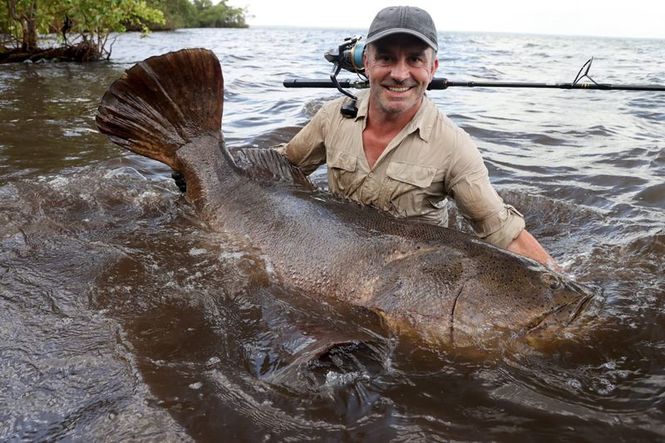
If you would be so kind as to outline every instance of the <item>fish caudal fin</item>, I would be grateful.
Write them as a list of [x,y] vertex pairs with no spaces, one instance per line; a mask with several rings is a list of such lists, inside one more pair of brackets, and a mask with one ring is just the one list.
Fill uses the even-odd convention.
[[177,170],[175,154],[178,149],[195,137],[205,133],[220,134],[223,105],[223,76],[219,61],[212,51],[204,49],[185,49],[149,58],[128,69],[123,76],[112,84],[103,97],[96,116],[96,123],[100,131],[108,136],[115,143],[138,154],[160,161]]

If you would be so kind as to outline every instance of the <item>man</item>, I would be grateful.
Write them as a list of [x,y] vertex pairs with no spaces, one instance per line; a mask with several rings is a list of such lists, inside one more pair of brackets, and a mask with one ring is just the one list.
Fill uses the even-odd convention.
[[438,110],[424,94],[438,67],[437,31],[430,15],[424,10],[414,7],[387,7],[378,13],[369,29],[363,61],[370,86],[369,92],[359,96],[357,117],[347,118],[339,112],[347,98],[342,98],[324,105],[308,124],[286,145],[277,149],[308,175],[323,163],[327,163],[329,188],[332,192],[362,203],[387,211],[398,217],[406,217],[434,224],[447,224],[446,209],[439,203],[448,196],[453,197],[462,214],[471,224],[477,235],[492,244],[531,258],[549,267],[557,268],[557,264],[526,229],[522,215],[511,206],[505,205],[489,182],[488,173],[477,147],[468,135]]

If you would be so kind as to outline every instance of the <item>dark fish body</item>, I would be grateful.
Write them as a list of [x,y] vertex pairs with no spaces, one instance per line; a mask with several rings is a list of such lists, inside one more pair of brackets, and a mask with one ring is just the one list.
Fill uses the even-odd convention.
[[313,189],[305,177],[278,154],[269,150],[257,150],[249,153],[250,168],[241,169],[225,147],[220,130],[223,98],[223,82],[219,62],[212,52],[193,48],[150,58],[136,65],[110,87],[102,100],[97,117],[98,127],[116,143],[137,153],[162,161],[184,175],[187,183],[187,196],[199,213],[215,228],[243,237],[265,255],[283,283],[318,297],[329,297],[373,310],[402,332],[414,332],[429,340],[460,346],[482,345],[505,336],[551,333],[558,334],[572,327],[593,298],[592,292],[533,261],[497,248],[455,230],[397,219],[375,210],[331,197]]

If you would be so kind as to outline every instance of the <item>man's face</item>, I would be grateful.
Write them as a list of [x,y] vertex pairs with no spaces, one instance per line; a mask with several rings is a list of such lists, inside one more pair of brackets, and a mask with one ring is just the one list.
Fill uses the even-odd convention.
[[376,109],[393,117],[411,111],[415,113],[420,105],[422,98],[438,67],[438,61],[435,57],[433,50],[418,38],[407,34],[397,34],[383,38],[369,45],[364,57],[365,72],[370,82],[370,103]]

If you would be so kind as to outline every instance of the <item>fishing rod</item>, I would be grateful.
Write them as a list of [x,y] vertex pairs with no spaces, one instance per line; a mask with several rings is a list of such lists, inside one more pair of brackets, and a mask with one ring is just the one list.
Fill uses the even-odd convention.
[[[572,89],[605,90],[644,91],[665,91],[665,85],[633,84],[622,84],[600,83],[593,81],[589,83],[581,83],[577,82],[567,83],[545,83],[523,82],[477,81],[455,81],[444,78],[434,78],[427,88],[429,90],[444,90],[450,87],[476,87],[499,88],[522,88],[545,89]],[[368,80],[352,80],[346,79],[338,80],[337,84],[331,80],[319,79],[295,78],[288,78],[283,81],[284,87],[291,88],[330,88],[337,87],[338,83],[342,88],[363,89],[370,87]],[[587,63],[591,62],[591,58]]]
[[[349,37],[339,46],[326,52],[324,57],[334,65],[329,79],[286,78],[283,82],[284,87],[291,88],[330,88],[334,87],[353,100],[358,99],[343,88],[361,89],[369,87],[369,82],[364,73],[362,58],[365,44],[361,41],[362,37]],[[616,84],[596,82],[589,74],[593,59],[593,56],[581,67],[573,81],[569,83],[504,82],[500,81],[455,81],[444,78],[434,78],[427,88],[431,90],[444,90],[450,87],[520,88],[547,89],[574,89],[599,90],[650,91],[665,91],[665,85],[641,84]],[[342,69],[358,74],[359,80],[336,79]]]

